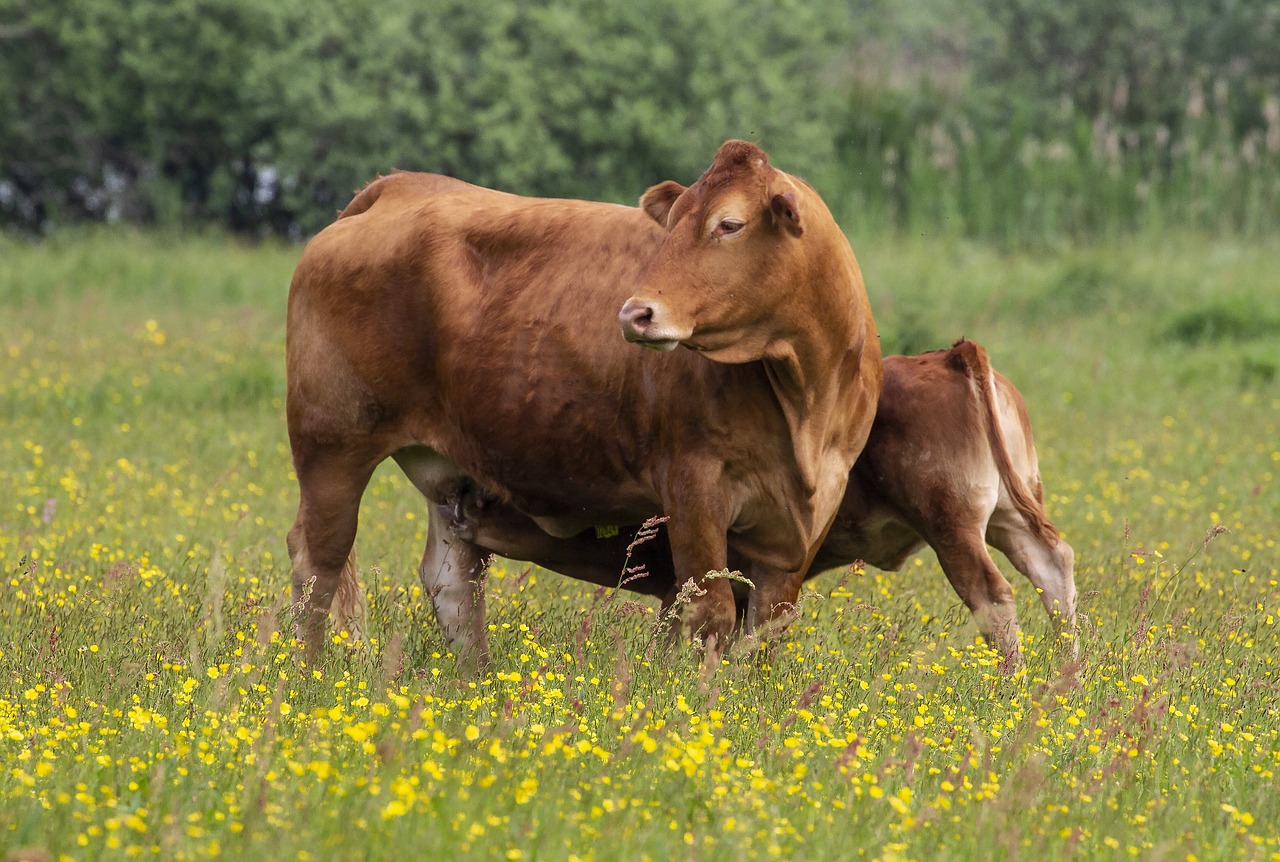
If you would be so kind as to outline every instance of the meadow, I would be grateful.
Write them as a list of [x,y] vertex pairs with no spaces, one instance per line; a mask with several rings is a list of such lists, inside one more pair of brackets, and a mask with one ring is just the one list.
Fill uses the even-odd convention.
[[700,674],[695,656],[655,644],[655,606],[502,560],[488,580],[493,670],[478,680],[459,679],[415,578],[426,529],[423,502],[390,464],[379,469],[364,500],[357,550],[369,608],[366,640],[339,633],[316,665],[306,666],[292,637],[284,538],[297,506],[283,419],[283,302],[300,247],[112,231],[62,233],[33,244],[0,238],[0,859],[12,860],[153,858],[324,859],[474,858],[572,860],[835,858],[880,859],[1280,859],[1280,557],[1276,544],[1280,513],[1280,240],[1170,233],[1010,250],[945,236],[853,235],[887,352],[917,352],[973,337],[1024,393],[1034,423],[1050,516],[1076,550],[1081,619],[1078,662],[1056,650],[1031,587],[1006,564],[1026,633],[1024,668],[1004,674],[928,552],[893,574],[855,567],[810,581],[800,618],[767,653],[732,652],[714,675]]

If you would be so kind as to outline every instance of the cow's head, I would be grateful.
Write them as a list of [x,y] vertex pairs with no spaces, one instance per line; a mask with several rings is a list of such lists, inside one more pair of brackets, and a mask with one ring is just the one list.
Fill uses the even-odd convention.
[[807,290],[829,242],[823,236],[811,237],[813,223],[824,227],[816,233],[839,232],[821,200],[806,184],[771,166],[765,153],[752,143],[730,140],[721,147],[709,169],[688,189],[668,180],[647,190],[639,205],[669,233],[618,316],[626,340],[664,351],[682,344],[723,362],[741,362],[761,358],[778,334],[779,308]]

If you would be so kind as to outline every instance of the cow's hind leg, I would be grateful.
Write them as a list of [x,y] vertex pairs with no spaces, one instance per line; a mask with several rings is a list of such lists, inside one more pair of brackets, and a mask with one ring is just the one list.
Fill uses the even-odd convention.
[[1076,607],[1076,591],[1073,572],[1074,552],[1069,544],[1059,538],[1051,547],[1040,536],[1033,534],[1019,517],[1001,518],[998,512],[988,529],[988,539],[1035,587],[1059,637],[1070,642],[1070,654],[1074,659],[1077,650],[1075,625]]
[[457,529],[449,514],[452,507],[447,504],[429,504],[428,533],[425,551],[420,567],[420,576],[425,592],[431,599],[437,619],[449,647],[456,655],[460,668],[473,673],[483,670],[490,663],[485,618],[484,583],[487,567],[485,555]]
[[295,457],[300,496],[297,518],[286,539],[292,566],[292,597],[301,614],[298,620],[308,660],[314,661],[322,647],[329,613],[336,595],[357,596],[352,555],[361,498],[377,460],[353,456],[350,452],[335,451]]
[[929,544],[935,549],[940,563],[951,585],[970,610],[982,635],[994,649],[1002,655],[1006,666],[1020,664],[1020,632],[1012,588],[989,555],[981,529],[975,526],[963,529],[950,529],[942,535],[928,537]]

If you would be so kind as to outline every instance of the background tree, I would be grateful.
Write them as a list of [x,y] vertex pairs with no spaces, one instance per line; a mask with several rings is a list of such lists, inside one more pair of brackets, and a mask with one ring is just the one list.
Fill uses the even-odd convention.
[[907,6],[878,0],[658,0],[644,4],[614,0],[296,0],[0,0],[0,223],[40,230],[87,219],[152,224],[220,224],[237,231],[304,235],[323,226],[361,184],[394,168],[439,171],[517,192],[633,201],[648,184],[667,177],[692,182],[723,138],[757,140],[783,165],[816,183],[840,218],[863,229],[893,227],[1024,241],[1173,224],[1262,232],[1280,223],[1280,0],[1085,0],[1065,6],[1052,0],[928,0]]

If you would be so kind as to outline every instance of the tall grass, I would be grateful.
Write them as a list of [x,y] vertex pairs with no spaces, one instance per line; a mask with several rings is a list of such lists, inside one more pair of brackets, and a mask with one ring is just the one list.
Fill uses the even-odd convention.
[[1080,664],[1065,666],[1049,647],[1047,624],[1027,583],[1013,581],[1027,635],[1025,669],[1004,675],[928,553],[890,574],[853,568],[821,578],[788,635],[766,654],[735,654],[711,677],[689,653],[650,651],[656,608],[513,563],[499,562],[488,584],[494,670],[477,680],[458,679],[414,574],[425,536],[421,499],[393,469],[379,469],[364,500],[358,548],[371,612],[367,644],[338,634],[317,666],[306,666],[291,636],[284,537],[297,503],[282,421],[283,296],[298,249],[136,235],[89,234],[40,245],[0,245],[0,586],[0,858],[396,859],[406,854],[516,859],[761,859],[812,856],[877,859],[1267,859],[1280,852],[1275,655],[1279,654],[1280,388],[1273,296],[1276,239],[1247,243],[1189,234],[1014,252],[962,239],[870,234],[852,230],[887,350],[940,348],[961,334],[980,340],[1029,401],[1052,517],[1075,548],[1083,621]]
[[1280,97],[1257,82],[1244,82],[1257,123],[1242,134],[1237,127],[1240,107],[1229,102],[1225,85],[1189,80],[1185,107],[1162,122],[1127,123],[1122,119],[1123,103],[1090,117],[1068,108],[1046,121],[1015,112],[990,116],[954,104],[955,98],[926,89],[903,93],[877,81],[855,94],[834,205],[844,224],[889,227],[935,236],[963,236],[1014,245],[1043,245],[1141,232],[1147,235],[1176,235],[1189,229],[1221,235],[1262,236],[1280,231]]

